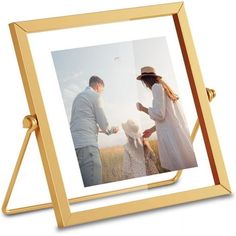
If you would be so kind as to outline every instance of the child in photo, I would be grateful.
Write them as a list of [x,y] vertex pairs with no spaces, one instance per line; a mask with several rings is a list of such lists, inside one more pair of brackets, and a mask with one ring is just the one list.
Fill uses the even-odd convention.
[[155,174],[159,173],[159,172],[155,164],[157,158],[156,157],[148,142],[149,141],[144,140],[141,135],[139,131],[139,127],[133,120],[129,120],[125,123],[122,123],[122,127],[127,137],[127,142],[124,146],[123,172],[123,175],[124,179],[134,178],[149,175]]

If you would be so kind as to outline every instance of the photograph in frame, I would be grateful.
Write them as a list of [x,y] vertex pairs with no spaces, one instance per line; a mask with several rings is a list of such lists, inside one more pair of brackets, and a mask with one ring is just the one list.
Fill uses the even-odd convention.
[[[165,37],[160,37],[82,48],[70,49],[52,52],[53,59],[66,111],[79,164],[85,187],[94,185],[140,177],[172,171],[180,170],[198,166],[191,142],[189,128],[181,107],[181,103],[177,91],[177,85],[174,72]],[[160,87],[158,82],[154,83],[157,78],[162,76],[156,74],[154,68],[157,68],[169,77],[161,80],[172,90],[167,84],[169,79],[177,94],[173,94],[174,98],[169,97],[162,86]],[[157,115],[141,114],[137,107],[138,100],[149,105],[151,111],[155,105]],[[151,80],[154,87],[154,95],[152,87],[148,88],[140,78]],[[142,76],[136,76],[142,67],[152,71],[142,72]],[[157,139],[159,131],[161,143]],[[160,96],[155,102],[156,93]],[[116,124],[116,126],[110,126],[109,122]],[[98,91],[100,83],[102,91]],[[162,104],[158,101],[163,98]],[[141,80],[143,84],[139,87]],[[143,66],[138,68],[139,64]]]
[[[8,215],[53,207],[59,228],[65,227],[149,210],[218,196],[227,195],[231,193],[229,184],[212,117],[209,105],[209,98],[202,78],[183,3],[166,4],[110,11],[19,22],[10,24],[11,32],[22,77],[30,111],[30,115],[26,117],[29,135],[35,132],[39,147],[52,202],[15,209],[6,209],[21,163],[17,162],[3,205],[3,212]],[[166,39],[155,35],[150,37],[135,37],[131,35],[130,39],[113,41],[100,38],[95,44],[88,31],[84,36],[86,44],[82,45],[83,34],[68,46],[62,45],[73,39],[71,32],[83,31],[90,27],[94,29],[90,33],[98,32],[103,26],[116,23],[121,24],[121,30],[139,20],[161,19],[167,17],[172,21],[182,59],[186,75],[179,77],[179,67],[169,65],[175,72],[171,78],[166,74],[162,67],[151,62],[139,65],[132,49],[134,66],[133,73],[130,77],[130,82],[137,84],[133,92],[137,94],[133,107],[135,111],[132,115],[137,113],[141,132],[146,129],[142,123],[142,119],[152,101],[147,101],[140,100],[145,90],[152,94],[139,80],[143,73],[153,73],[161,76],[166,80],[165,93],[174,99],[176,95],[182,100],[183,110],[190,132],[193,128],[195,139],[194,150],[198,162],[194,165],[199,167],[184,169],[180,181],[175,184],[166,186],[162,188],[152,188],[152,181],[157,181],[157,177],[166,176],[173,171],[168,172],[96,185],[89,187],[84,187],[76,155],[75,148],[70,130],[70,119],[68,115],[71,108],[65,102],[64,96],[61,88],[60,73],[55,62],[55,55],[63,51],[90,49],[114,45],[136,42],[140,40],[151,40]],[[143,183],[141,191],[133,191],[118,196],[119,190],[132,183],[131,190],[134,186],[138,186],[141,181]],[[97,198],[104,190],[113,191],[114,198],[104,198],[100,204]],[[125,116],[125,121],[113,122],[118,131],[110,137],[114,137],[121,131],[122,123],[129,121]],[[174,65],[173,48],[167,39],[169,50],[165,51],[165,55],[171,54],[169,58]],[[94,75],[102,78],[107,85],[106,75],[101,74],[97,75],[88,71],[89,75],[83,82],[87,82]],[[71,177],[80,184],[79,191],[75,187],[75,182],[71,181]],[[120,57],[115,55],[112,60],[120,64]],[[69,172],[70,168],[74,168],[77,179]],[[192,105],[188,106],[184,97],[188,97]],[[91,196],[95,196],[95,204],[89,201]],[[178,179],[180,175],[172,176],[171,181]],[[71,209],[74,203],[79,207],[75,210]],[[200,124],[201,132],[195,132]],[[74,189],[73,198],[69,192]],[[84,203],[88,203],[89,207],[83,207]],[[67,158],[73,157],[70,163]],[[37,50],[39,43],[41,52]],[[172,88],[168,90],[167,84]],[[184,85],[179,82],[184,80]],[[123,71],[118,69],[117,73]],[[104,98],[108,95],[104,93]]]

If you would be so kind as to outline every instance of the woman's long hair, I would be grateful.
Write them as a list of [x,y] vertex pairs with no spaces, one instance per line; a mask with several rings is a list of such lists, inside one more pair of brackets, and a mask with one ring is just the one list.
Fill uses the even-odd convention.
[[161,84],[165,92],[170,99],[174,102],[176,102],[179,98],[173,91],[162,79],[163,78],[159,76],[154,74],[147,74],[142,76],[141,80],[147,87],[151,89],[154,84],[156,83]]

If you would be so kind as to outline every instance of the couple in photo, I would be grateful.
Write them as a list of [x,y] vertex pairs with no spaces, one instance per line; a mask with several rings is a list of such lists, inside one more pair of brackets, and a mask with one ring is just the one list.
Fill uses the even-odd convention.
[[[193,167],[197,166],[195,156],[187,127],[178,105],[178,98],[160,76],[156,74],[154,68],[148,66],[141,68],[141,73],[136,79],[142,81],[145,86],[152,91],[153,98],[152,107],[147,108],[140,103],[136,103],[138,111],[146,113],[151,119],[155,121],[155,125],[149,129],[145,130],[141,136],[138,125],[134,121],[129,120],[121,125],[124,130],[127,137],[127,144],[124,145],[124,151],[123,172],[125,179],[159,173],[156,163],[157,158],[148,143],[143,139],[149,137],[156,131],[158,142],[160,162],[162,167],[170,171]],[[101,99],[101,95],[104,89],[104,84],[103,80],[96,76],[92,76],[89,81],[89,86],[82,92],[78,94],[73,103],[72,109],[70,126],[73,140],[84,184],[85,187],[104,183],[102,182],[102,167],[98,143],[98,137],[99,131],[108,135],[119,133],[119,127],[110,127],[105,115]]]

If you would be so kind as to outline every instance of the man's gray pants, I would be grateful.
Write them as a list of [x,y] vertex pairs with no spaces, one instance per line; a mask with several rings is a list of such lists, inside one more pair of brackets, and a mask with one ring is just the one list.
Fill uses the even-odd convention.
[[88,146],[76,149],[77,158],[78,160],[82,176],[83,182],[85,187],[90,186],[101,184],[102,184],[102,167],[99,149],[97,147],[93,146]]

